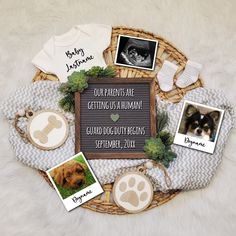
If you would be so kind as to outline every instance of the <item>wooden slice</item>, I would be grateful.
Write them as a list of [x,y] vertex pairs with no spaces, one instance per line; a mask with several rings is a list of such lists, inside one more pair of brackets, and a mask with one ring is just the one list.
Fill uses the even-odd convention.
[[139,172],[128,172],[118,177],[114,184],[113,189],[113,196],[115,203],[119,206],[125,211],[129,213],[135,213],[140,212],[147,208],[150,204],[152,202],[153,196],[153,188],[151,183],[149,179],[143,174]]
[[61,146],[66,140],[68,136],[68,123],[64,116],[60,113],[56,111],[50,110],[42,110],[38,112],[37,112],[30,118],[27,129],[28,133],[28,137],[31,143],[35,146],[40,149],[47,150],[55,149]]

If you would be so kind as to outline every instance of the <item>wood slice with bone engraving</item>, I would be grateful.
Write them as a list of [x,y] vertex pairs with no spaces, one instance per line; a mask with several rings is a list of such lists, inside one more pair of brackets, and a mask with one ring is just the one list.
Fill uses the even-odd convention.
[[68,123],[64,116],[60,113],[56,111],[50,110],[41,110],[39,111],[34,113],[34,114],[29,120],[27,129],[28,133],[28,137],[31,143],[38,148],[44,150],[48,150],[55,149],[61,146],[66,140],[68,136]]

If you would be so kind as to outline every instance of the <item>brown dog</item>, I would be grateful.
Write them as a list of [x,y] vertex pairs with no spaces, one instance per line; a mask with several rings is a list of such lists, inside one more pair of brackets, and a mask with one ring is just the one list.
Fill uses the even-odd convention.
[[54,169],[50,174],[53,178],[55,182],[64,188],[70,188],[74,189],[78,188],[84,184],[86,180],[85,171],[87,167],[85,164],[82,164],[74,160],[71,160]]

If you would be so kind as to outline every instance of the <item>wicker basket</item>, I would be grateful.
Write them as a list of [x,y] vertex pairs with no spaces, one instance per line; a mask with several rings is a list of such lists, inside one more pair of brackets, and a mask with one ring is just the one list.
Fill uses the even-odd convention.
[[[159,40],[158,49],[156,57],[156,66],[154,71],[150,71],[131,68],[119,66],[115,66],[117,73],[117,77],[129,78],[140,77],[151,77],[155,78],[156,75],[162,65],[163,61],[166,60],[173,62],[179,66],[176,74],[174,80],[175,81],[177,80],[178,76],[183,70],[187,61],[187,57],[179,50],[175,47],[169,42],[161,37],[145,31],[141,29],[136,29],[124,27],[113,27],[112,34],[111,43],[109,47],[104,51],[104,56],[105,60],[108,65],[114,65],[114,60],[116,51],[118,36],[120,34],[150,39]],[[121,215],[126,213],[115,204],[112,197],[112,184],[107,184],[103,186],[104,190],[104,194],[97,197],[84,204],[83,203],[83,207],[97,212]],[[168,92],[162,92],[156,80],[155,87],[156,92],[162,99],[166,99],[172,102],[179,102],[187,92],[193,89],[204,86],[200,77],[197,82],[183,89],[178,88],[174,86],[172,90]],[[178,190],[174,190],[167,193],[164,193],[157,191],[154,194],[153,200],[150,206],[146,210],[159,206],[165,203],[175,197],[180,191]],[[58,80],[56,76],[46,74],[38,70],[32,81],[45,80]],[[50,181],[48,180],[47,176],[44,172],[40,171],[40,173],[47,181],[51,185]]]

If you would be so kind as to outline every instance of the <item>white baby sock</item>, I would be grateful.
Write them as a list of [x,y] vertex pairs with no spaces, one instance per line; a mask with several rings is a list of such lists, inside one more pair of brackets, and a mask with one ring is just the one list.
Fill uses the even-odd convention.
[[166,92],[171,90],[173,86],[173,79],[178,67],[174,64],[166,60],[165,60],[160,70],[157,75],[158,83],[159,81],[160,89],[165,92]]
[[186,64],[185,68],[182,74],[181,74],[176,82],[176,85],[181,88],[184,88],[196,82],[198,79],[199,74],[202,68],[202,65],[196,62],[195,62],[188,60]]

